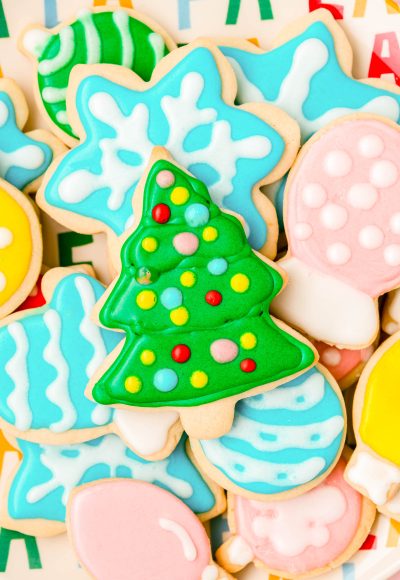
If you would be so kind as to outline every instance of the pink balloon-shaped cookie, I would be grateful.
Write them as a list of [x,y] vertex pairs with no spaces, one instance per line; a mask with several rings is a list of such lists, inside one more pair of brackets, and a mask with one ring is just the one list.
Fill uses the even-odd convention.
[[305,145],[289,175],[285,191],[285,225],[289,246],[288,255],[279,263],[289,276],[289,284],[272,304],[275,314],[318,340],[353,349],[365,347],[373,343],[379,328],[377,298],[400,285],[400,158],[400,128],[392,122],[374,116],[352,115],[335,122],[319,132]]
[[112,479],[85,485],[76,489],[69,500],[68,507],[68,531],[80,563],[97,580],[164,580],[168,578],[176,580],[213,580],[232,578],[212,562],[209,538],[199,520],[186,505],[170,493],[151,484],[147,483],[122,479]]
[[272,574],[286,578],[308,578],[333,568],[348,560],[359,548],[366,539],[375,517],[375,506],[345,482],[343,476],[346,463],[342,458],[333,471],[321,484],[302,495],[288,500],[271,502],[259,502],[228,493],[229,513],[229,526],[234,535],[216,551],[218,562],[231,572],[236,572],[252,562],[267,569]]

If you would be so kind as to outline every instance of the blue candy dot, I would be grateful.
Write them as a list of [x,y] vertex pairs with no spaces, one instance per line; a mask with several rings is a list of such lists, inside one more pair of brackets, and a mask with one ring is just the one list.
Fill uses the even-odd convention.
[[209,262],[207,267],[210,273],[214,275],[221,275],[225,273],[228,267],[228,262],[223,258],[215,258]]
[[204,205],[197,203],[188,206],[185,212],[185,219],[189,226],[193,227],[197,227],[204,226],[209,220],[210,215],[208,208]]
[[168,392],[174,389],[178,382],[178,376],[173,370],[169,369],[162,369],[157,371],[154,377],[154,386],[160,391],[164,392]]
[[164,307],[170,310],[177,308],[181,306],[183,301],[182,292],[177,288],[171,287],[164,290],[161,295],[161,302]]

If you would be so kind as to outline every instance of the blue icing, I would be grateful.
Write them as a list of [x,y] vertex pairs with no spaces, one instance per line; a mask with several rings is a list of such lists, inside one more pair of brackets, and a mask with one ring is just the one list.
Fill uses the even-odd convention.
[[55,445],[44,445],[18,440],[18,445],[23,455],[22,461],[12,482],[8,497],[8,514],[15,519],[31,519],[40,518],[57,521],[65,521],[65,509],[69,494],[76,486],[103,478],[118,477],[131,478],[151,482],[173,493],[182,500],[196,513],[206,513],[215,507],[215,496],[188,456],[186,450],[186,436],[183,437],[172,454],[164,460],[149,462],[137,456],[115,435],[110,434],[89,442],[65,446]]
[[304,140],[333,119],[355,111],[361,110],[385,116],[396,122],[400,122],[400,95],[394,92],[374,87],[349,77],[342,69],[338,61],[332,34],[323,22],[317,21],[309,26],[303,33],[271,51],[256,54],[232,47],[221,47],[222,52],[231,60],[238,77],[238,102],[265,100],[284,109],[299,122]]
[[8,94],[4,92],[0,92],[0,176],[19,189],[23,189],[30,183],[34,181],[43,174],[50,164],[53,158],[53,154],[51,149],[47,144],[33,139],[23,133],[17,125],[15,111],[13,103]]
[[299,377],[269,392],[242,400],[236,405],[234,422],[230,431],[222,438],[211,440],[201,440],[200,444],[207,459],[229,480],[246,491],[266,495],[284,492],[309,482],[320,476],[333,465],[340,450],[345,427],[341,400],[323,374],[316,367]]
[[96,280],[87,275],[74,273],[66,276],[57,285],[49,304],[25,314],[22,318],[0,328],[0,372],[2,388],[0,394],[0,418],[21,430],[46,428],[58,433],[73,429],[91,428],[110,423],[112,419],[112,410],[93,403],[85,397],[84,392],[89,378],[102,362],[107,354],[113,350],[122,337],[118,333],[98,328],[90,319],[91,311],[104,292],[104,287]]
[[214,200],[244,217],[250,229],[250,243],[258,250],[267,240],[267,226],[252,201],[252,191],[255,185],[278,164],[284,152],[285,142],[275,130],[255,115],[228,105],[221,100],[221,79],[214,58],[208,49],[198,48],[192,51],[165,77],[146,91],[134,91],[98,76],[87,76],[79,85],[76,98],[76,105],[87,139],[65,156],[50,179],[45,190],[45,199],[50,205],[101,221],[119,236],[131,222],[132,202],[135,188],[145,168],[154,145],[164,145],[176,159],[207,185]]

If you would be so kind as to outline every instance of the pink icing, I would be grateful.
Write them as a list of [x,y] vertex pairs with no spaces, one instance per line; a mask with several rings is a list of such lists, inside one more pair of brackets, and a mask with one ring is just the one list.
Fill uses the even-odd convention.
[[234,495],[234,503],[237,533],[252,549],[255,557],[271,569],[294,574],[300,574],[326,566],[342,554],[351,542],[360,524],[362,504],[362,496],[345,482],[343,477],[345,462],[340,460],[333,472],[316,488],[296,498],[277,502],[258,502]]
[[158,173],[156,177],[156,181],[159,186],[163,188],[167,188],[173,185],[175,179],[174,175],[171,171],[167,170],[163,170]]
[[334,346],[327,345],[326,343],[318,341],[312,341],[320,354],[320,361],[332,374],[334,378],[338,381],[342,380],[354,370],[363,362],[365,362],[369,359],[373,352],[373,348],[370,347],[359,350],[340,349]]
[[238,346],[232,341],[228,339],[220,339],[213,342],[210,347],[211,354],[216,362],[223,363],[231,362],[237,357],[238,353]]
[[314,142],[293,172],[289,187],[286,193],[288,200],[286,207],[286,226],[291,254],[312,267],[341,280],[373,297],[400,285],[400,159],[398,153],[400,149],[400,132],[386,123],[371,119],[359,119],[341,123],[333,127]]
[[82,487],[73,497],[69,506],[69,529],[79,560],[97,580],[144,578],[150,580],[201,578],[202,572],[210,562],[210,547],[209,540],[201,523],[189,508],[173,495],[166,491],[148,483],[122,479],[114,479],[100,482],[95,485]]
[[190,255],[194,254],[197,250],[199,245],[199,241],[196,235],[191,233],[185,232],[176,235],[173,239],[173,245],[177,252],[183,255]]

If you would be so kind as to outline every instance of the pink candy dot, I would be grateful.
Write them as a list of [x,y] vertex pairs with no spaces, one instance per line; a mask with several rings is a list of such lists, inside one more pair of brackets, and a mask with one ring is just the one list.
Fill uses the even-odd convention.
[[176,235],[173,239],[173,245],[177,252],[183,255],[190,255],[194,254],[197,250],[199,245],[199,241],[196,235],[189,233],[181,233]]
[[210,347],[210,351],[212,356],[216,362],[221,363],[227,363],[233,361],[237,357],[238,353],[238,346],[232,341],[228,339],[220,339],[213,342]]
[[174,175],[171,171],[167,170],[163,170],[158,173],[156,177],[156,181],[159,186],[163,188],[167,188],[173,185],[175,181],[175,179]]

